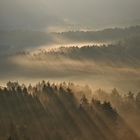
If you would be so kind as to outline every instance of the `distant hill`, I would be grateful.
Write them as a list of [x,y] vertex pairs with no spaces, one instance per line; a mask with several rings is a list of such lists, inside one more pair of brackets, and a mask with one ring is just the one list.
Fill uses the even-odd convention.
[[126,38],[138,35],[140,35],[140,26],[131,26],[133,27],[123,28],[110,28],[102,30],[96,31],[73,31],[58,33],[56,34],[55,32],[54,35],[55,35],[59,38],[68,39],[66,40],[72,41],[76,41],[74,42],[80,41],[78,42],[83,41],[100,41],[98,42],[103,41],[117,41],[123,39],[121,38]]
[[0,31],[0,47],[7,46],[7,48],[12,48],[12,50],[23,50],[29,48],[33,48],[44,45],[56,44],[61,45],[71,43],[79,43],[88,42],[86,43],[93,42],[112,42],[124,39],[125,38],[129,38],[135,36],[140,35],[140,26],[132,26],[134,27],[124,28],[114,28],[106,29],[98,31],[86,31],[88,32],[80,31],[73,31],[58,33],[48,33],[40,31],[15,30],[11,31]]
[[105,45],[100,46],[100,47],[95,45],[79,47],[74,46],[66,47],[62,47],[54,49],[55,48],[53,48],[49,50],[50,51],[41,49],[34,53],[21,53],[19,54],[26,55],[32,55],[32,58],[35,60],[46,61],[50,60],[52,63],[54,59],[55,61],[59,60],[56,58],[60,58],[65,60],[69,59],[78,61],[85,60],[99,64],[109,65],[114,67],[121,66],[130,66],[139,67],[140,65],[139,61],[140,59],[140,36],[134,36],[136,37],[131,37],[123,40],[115,44]]

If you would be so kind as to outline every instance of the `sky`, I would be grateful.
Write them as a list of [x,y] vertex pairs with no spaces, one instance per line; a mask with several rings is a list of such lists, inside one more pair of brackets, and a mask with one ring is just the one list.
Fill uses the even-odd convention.
[[94,29],[99,28],[104,28],[112,26],[127,26],[140,23],[140,15],[139,17],[140,9],[140,0],[84,0],[0,0],[0,29],[3,30],[15,29],[36,30],[48,30],[60,28],[76,29],[87,28],[87,29],[94,28]]

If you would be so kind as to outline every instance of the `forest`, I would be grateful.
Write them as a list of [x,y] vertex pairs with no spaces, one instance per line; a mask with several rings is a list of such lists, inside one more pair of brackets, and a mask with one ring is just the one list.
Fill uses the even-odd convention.
[[132,93],[131,91],[125,94],[120,94],[116,88],[112,89],[110,93],[103,90],[104,89],[99,89],[93,92],[88,85],[82,86],[75,84],[71,82],[67,83],[66,82],[60,83],[54,83],[43,81],[38,83],[34,85],[29,84],[28,86],[24,84],[20,84],[17,82],[13,82],[9,81],[5,86],[0,86],[0,139],[3,140],[113,140],[111,139],[118,140],[139,140],[140,122],[140,93]]
[[140,140],[140,0],[0,0],[0,140]]

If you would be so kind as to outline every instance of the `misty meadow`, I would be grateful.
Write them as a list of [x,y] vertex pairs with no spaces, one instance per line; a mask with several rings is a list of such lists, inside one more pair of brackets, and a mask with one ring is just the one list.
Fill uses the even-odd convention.
[[27,0],[0,0],[0,140],[140,140],[140,13],[140,1],[136,0],[116,0],[108,0],[104,1],[98,0],[79,0],[75,1],[61,0]]

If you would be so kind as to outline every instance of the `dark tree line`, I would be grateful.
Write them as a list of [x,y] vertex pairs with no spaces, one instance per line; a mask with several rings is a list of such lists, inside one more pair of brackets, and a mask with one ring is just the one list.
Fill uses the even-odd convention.
[[47,62],[48,60],[55,61],[59,60],[61,58],[65,60],[65,59],[76,60],[87,60],[93,62],[93,61],[99,65],[103,66],[105,65],[115,67],[115,66],[122,67],[126,67],[139,68],[139,64],[140,54],[139,56],[140,50],[139,48],[140,44],[140,35],[136,35],[138,36],[133,36],[129,38],[119,41],[114,44],[102,45],[100,47],[97,45],[88,45],[81,47],[75,46],[65,47],[61,47],[54,49],[54,48],[49,50],[41,49],[38,51],[34,53],[29,53],[24,52],[23,54],[19,54],[25,56],[29,56],[28,59],[33,60],[43,61]]
[[[77,86],[71,83],[52,84],[48,82],[43,81],[34,86],[30,85],[29,86],[21,85],[17,82],[8,82],[6,87],[1,87],[0,90],[0,139],[5,140],[113,140],[111,139],[120,140],[125,140],[123,139],[132,140],[139,140],[138,136],[134,132],[126,123],[121,117],[117,111],[112,106],[110,101],[101,101],[93,97],[91,101],[86,97],[86,93],[81,96],[81,98],[76,98],[75,94],[73,90]],[[89,89],[86,91],[90,91]],[[88,86],[85,87],[88,88]]]
[[118,93],[120,92],[116,89],[113,89],[110,93],[105,91],[101,89],[100,89],[96,91],[94,95],[95,98],[101,101],[103,101],[105,100],[111,103],[114,108],[116,108],[117,111],[125,120],[133,129],[138,135],[140,131],[140,92],[136,93],[134,93],[130,91],[127,93]]

